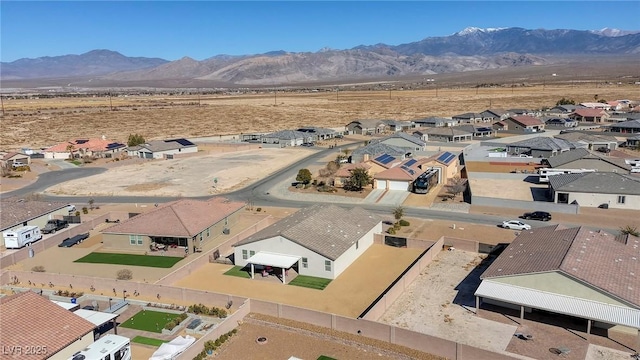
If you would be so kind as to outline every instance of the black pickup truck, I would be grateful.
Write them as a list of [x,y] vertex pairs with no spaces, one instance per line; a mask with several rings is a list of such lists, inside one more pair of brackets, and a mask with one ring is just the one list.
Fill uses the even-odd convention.
[[52,219],[47,222],[45,226],[42,230],[42,233],[47,234],[51,233],[55,233],[57,231],[68,227],[69,225],[67,221],[63,220],[56,219]]
[[57,246],[61,247],[71,247],[75,245],[80,243],[89,237],[89,233],[82,233],[84,234],[79,234],[74,236],[70,238],[65,239],[65,240]]

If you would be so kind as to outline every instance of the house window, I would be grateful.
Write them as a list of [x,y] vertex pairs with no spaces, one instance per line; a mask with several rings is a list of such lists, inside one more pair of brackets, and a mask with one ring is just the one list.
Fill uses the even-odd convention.
[[617,203],[620,204],[625,204],[626,198],[626,196],[621,196],[623,195],[619,196],[618,195]]
[[206,234],[207,237],[211,236],[210,235],[210,228],[208,228]]
[[308,259],[305,257],[303,257],[302,260],[302,267],[304,268],[308,268]]
[[331,271],[331,261],[327,260],[325,260],[325,271]]
[[141,235],[129,235],[130,245],[143,245],[143,240]]
[[204,240],[203,239],[203,235],[204,234],[200,233],[200,241]]
[[249,253],[250,256],[254,256],[255,255],[255,251],[250,250]]
[[247,250],[242,250],[242,256],[243,260],[247,260],[248,258],[248,254]]
[[224,224],[227,225],[228,225],[228,218],[225,217],[225,221]]

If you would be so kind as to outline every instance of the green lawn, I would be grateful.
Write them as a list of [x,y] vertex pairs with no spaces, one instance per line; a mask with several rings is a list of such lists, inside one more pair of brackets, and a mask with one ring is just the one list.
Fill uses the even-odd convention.
[[244,278],[251,278],[251,277],[250,273],[245,270],[243,270],[244,268],[240,266],[235,266],[231,268],[231,269],[224,273],[224,275],[228,275],[233,276]]
[[337,360],[337,359],[330,357],[322,355],[316,360]]
[[113,264],[122,265],[141,266],[163,268],[170,268],[184,258],[180,257],[158,256],[111,253],[105,253],[93,252],[79,259],[75,260],[75,262],[86,263],[92,263]]
[[162,344],[167,342],[166,340],[162,340],[158,339],[145,337],[141,336],[136,336],[130,341],[136,343],[153,346],[156,347],[160,347]]
[[175,318],[181,315],[176,314],[146,310],[142,310],[120,325],[122,327],[146,331],[160,333],[166,324]]
[[310,288],[315,289],[322,290],[333,280],[323,278],[299,275],[288,284],[291,285]]

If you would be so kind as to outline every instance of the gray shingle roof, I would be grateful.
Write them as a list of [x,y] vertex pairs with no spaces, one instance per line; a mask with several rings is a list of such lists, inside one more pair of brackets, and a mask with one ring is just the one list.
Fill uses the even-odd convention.
[[428,117],[426,118],[414,120],[414,123],[419,124],[434,124],[434,125],[447,123],[445,122],[453,120],[451,119],[447,119],[439,117]]
[[314,205],[314,206],[302,209],[253,235],[238,242],[234,246],[244,245],[277,236],[281,236],[332,260],[336,260],[358,240],[380,223],[381,219],[376,215],[358,207],[347,209],[332,205]]
[[591,193],[630,195],[640,195],[640,180],[633,177],[611,172],[590,172],[592,173],[566,174],[556,175],[549,177],[550,186],[556,191],[578,192]]
[[373,156],[385,153],[394,156],[402,156],[406,154],[407,150],[398,146],[390,145],[377,142],[379,143],[371,143],[363,147],[358,148],[352,152],[352,156],[361,156],[366,154]]
[[452,119],[467,119],[478,118],[482,118],[482,115],[480,114],[474,113],[468,112],[470,113],[465,113],[452,116]]
[[571,132],[562,133],[554,137],[562,139],[569,141],[582,141],[587,143],[600,142],[608,142],[617,143],[617,139],[613,135],[603,134],[595,134],[585,133],[578,131],[569,131]]
[[27,221],[63,208],[69,203],[43,201],[27,200],[16,198],[8,198],[0,200],[0,229],[4,229],[18,225]]
[[640,120],[630,120],[629,121],[621,122],[610,126],[613,128],[640,128]]
[[304,139],[309,138],[311,135],[308,133],[302,132],[295,130],[280,130],[282,131],[278,131],[264,135],[263,137],[268,138],[275,138],[283,140]]
[[197,145],[185,139],[172,139],[170,140],[158,140],[150,141],[144,144],[135,147],[127,148],[130,150],[138,150],[142,148],[145,148],[153,152],[172,150],[177,149],[196,146]]
[[427,135],[448,136],[458,136],[473,135],[473,132],[466,131],[461,129],[458,127],[447,127],[445,128],[430,128],[424,129],[424,133],[429,134]]
[[350,123],[358,123],[360,124],[362,128],[367,129],[371,128],[375,128],[383,124],[382,120],[374,119],[363,119],[359,120],[355,120]]
[[394,138],[400,138],[406,140],[419,146],[426,146],[426,142],[419,138],[403,132],[399,132],[385,137],[384,138],[372,140],[371,143],[378,143],[383,142],[386,140]]
[[508,144],[508,146],[513,147],[527,148],[536,150],[551,151],[555,150],[558,151],[573,149],[577,148],[576,144],[570,142],[566,140],[542,136],[538,136]]
[[549,157],[547,161],[552,168],[556,168],[568,163],[581,159],[590,154],[590,152],[586,149],[577,149],[564,152],[555,156]]
[[632,284],[637,284],[637,275],[640,271],[640,263],[637,259],[640,239],[634,236],[620,237],[601,231],[592,231],[586,228],[565,228],[558,225],[522,232],[487,269],[481,276],[482,279],[555,271],[563,273],[604,291],[610,295],[640,307],[640,287]]

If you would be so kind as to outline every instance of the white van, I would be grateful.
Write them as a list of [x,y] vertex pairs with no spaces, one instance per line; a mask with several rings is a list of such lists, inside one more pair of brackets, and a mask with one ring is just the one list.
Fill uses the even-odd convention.
[[18,249],[23,247],[28,244],[30,244],[39,240],[43,238],[39,227],[35,226],[25,226],[11,231],[7,231],[3,232],[3,236],[4,240],[5,248],[10,249]]

